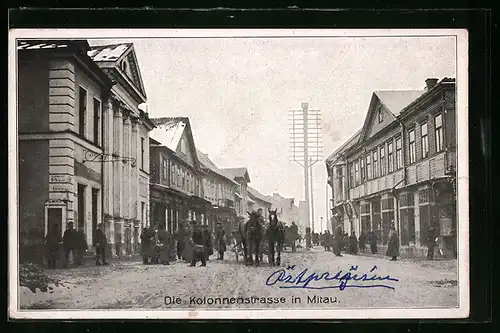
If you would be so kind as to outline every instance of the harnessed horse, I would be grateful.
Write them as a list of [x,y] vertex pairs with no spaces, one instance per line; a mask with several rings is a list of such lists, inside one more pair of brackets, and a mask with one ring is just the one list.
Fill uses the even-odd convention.
[[[281,254],[285,238],[285,227],[283,223],[278,220],[277,213],[277,208],[273,211],[269,209],[269,225],[266,231],[266,236],[268,241],[269,249],[269,261],[272,266],[281,264]],[[276,263],[275,260],[275,249],[277,253]]]
[[[255,263],[256,266],[258,266],[260,262],[260,244],[262,239],[263,227],[259,220],[259,215],[254,212],[251,213],[247,212],[249,215],[249,220],[248,220],[239,224],[239,230],[241,237],[241,241],[243,246],[245,261],[246,264],[252,265]],[[255,260],[252,258],[255,253]]]

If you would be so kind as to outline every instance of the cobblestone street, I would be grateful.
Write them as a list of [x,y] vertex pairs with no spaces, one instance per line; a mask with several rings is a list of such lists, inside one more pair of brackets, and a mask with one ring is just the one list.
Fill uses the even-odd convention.
[[[283,256],[282,267],[271,267],[266,263],[259,267],[248,267],[236,261],[231,252],[224,261],[210,260],[206,267],[189,267],[186,263],[178,261],[167,266],[159,265],[145,265],[137,261],[125,261],[113,263],[109,266],[87,266],[74,269],[48,271],[51,276],[63,281],[64,287],[55,287],[47,293],[38,292],[34,294],[26,288],[21,288],[20,303],[22,308],[41,309],[170,309],[241,307],[253,308],[306,307],[326,308],[373,307],[395,307],[399,308],[434,307],[458,307],[457,260],[430,261],[410,259],[391,261],[380,256],[362,255],[346,255],[339,257],[318,247],[308,251],[302,249],[295,253],[286,252]],[[388,275],[399,280],[387,284],[395,288],[359,288],[308,290],[310,289],[280,289],[277,284],[267,286],[266,282],[273,272],[293,265],[295,275],[308,268],[308,275],[314,272],[319,275],[326,271],[333,275],[340,270],[347,272],[351,266],[358,266],[358,274],[368,273],[376,264],[379,277]],[[207,304],[211,298],[223,297],[254,297],[284,298],[285,303],[223,304],[219,305]],[[322,297],[331,296],[330,300],[337,299],[334,303],[322,303],[310,302],[314,296]],[[334,281],[315,281],[315,285],[332,285]],[[291,302],[293,297],[298,297],[303,301],[295,303]],[[165,304],[166,296],[173,304]]]

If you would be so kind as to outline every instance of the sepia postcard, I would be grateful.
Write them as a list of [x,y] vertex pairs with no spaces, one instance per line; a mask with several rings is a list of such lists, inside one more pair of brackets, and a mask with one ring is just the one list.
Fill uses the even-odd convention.
[[9,316],[20,319],[333,319],[464,318],[469,316],[468,111],[468,35],[466,30],[320,30],[246,30],[14,29],[9,34],[9,225]]

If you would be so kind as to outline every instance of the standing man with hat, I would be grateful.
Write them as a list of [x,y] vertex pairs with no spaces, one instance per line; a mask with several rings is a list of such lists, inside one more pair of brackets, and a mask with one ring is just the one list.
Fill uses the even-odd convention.
[[194,267],[198,261],[201,261],[201,266],[206,266],[206,240],[204,236],[204,232],[200,225],[198,225],[194,219],[191,223],[193,228],[192,235],[191,239],[194,245],[191,263],[190,267]]
[[101,265],[100,259],[101,260],[102,258],[102,265],[109,265],[106,261],[106,257],[105,257],[107,245],[107,239],[103,230],[104,224],[100,223],[97,230],[96,231],[95,237],[96,237],[95,243],[96,251],[96,265]]
[[219,258],[218,256],[217,260],[223,260],[224,258],[224,253],[226,250],[226,242],[225,238],[226,236],[221,222],[217,222],[217,225],[215,231],[215,241],[218,253],[219,253]]

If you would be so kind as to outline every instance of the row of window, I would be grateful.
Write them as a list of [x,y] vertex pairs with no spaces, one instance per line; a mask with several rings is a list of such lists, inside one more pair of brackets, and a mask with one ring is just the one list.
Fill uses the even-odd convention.
[[[403,159],[402,140],[401,136],[390,139],[385,143],[371,151],[364,157],[349,163],[350,181],[351,187],[357,186],[367,180],[376,178],[403,168],[404,163]],[[437,153],[441,152],[444,148],[444,140],[442,114],[435,116],[434,118],[435,148]],[[429,140],[428,125],[427,122],[420,125],[420,134],[421,150],[420,159],[426,159],[429,155]],[[416,137],[415,128],[408,131],[408,140],[409,164],[417,162],[416,145]],[[337,178],[343,178],[342,170],[340,166],[337,170]]]
[[204,189],[205,193],[204,194],[207,199],[213,202],[217,202],[223,200],[229,199],[230,200],[234,200],[234,193],[231,189],[231,187],[225,184],[217,183],[211,180],[204,179]]
[[[188,170],[185,167],[170,161],[166,158],[162,158],[162,167],[161,174],[162,180],[166,181],[170,180],[170,184],[189,192],[193,194],[199,194],[200,188],[200,181],[198,177]],[[170,179],[168,178],[170,173]]]

